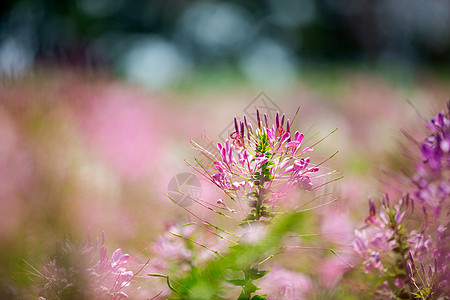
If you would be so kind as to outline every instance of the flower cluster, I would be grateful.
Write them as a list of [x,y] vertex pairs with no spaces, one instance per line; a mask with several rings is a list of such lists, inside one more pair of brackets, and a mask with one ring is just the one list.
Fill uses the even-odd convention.
[[[433,211],[435,228],[429,228],[434,232],[435,240],[434,244],[431,235],[426,240],[422,232],[410,237],[411,251],[409,255],[408,272],[414,294],[418,299],[437,299],[442,296],[448,296],[450,292],[449,286],[450,278],[450,247],[448,242],[450,237],[448,217],[450,213],[449,207],[450,193],[450,101],[446,113],[440,112],[426,127],[432,132],[420,145],[420,150],[423,162],[416,166],[416,173],[413,177],[413,182],[416,186],[415,197],[423,207],[426,214],[428,207]],[[444,215],[443,220],[437,217]],[[429,254],[424,256],[420,254]]]
[[[261,115],[257,109],[257,124],[255,129],[245,116],[241,122],[235,116],[234,121],[235,130],[230,136],[231,140],[227,140],[223,143],[216,144],[218,152],[216,155],[206,150],[194,142],[191,143],[212,161],[213,168],[209,169],[200,164],[200,168],[196,168],[204,177],[225,192],[231,200],[245,201],[252,209],[243,222],[268,222],[274,215],[274,208],[287,194],[293,187],[300,187],[306,190],[315,188],[313,180],[319,176],[319,166],[324,162],[314,165],[309,157],[304,155],[312,150],[314,145],[305,147],[305,135],[297,131],[291,135],[291,123],[284,115],[280,116],[277,112],[275,124],[269,126],[267,114]],[[219,199],[218,203],[230,210],[223,201]]]
[[372,269],[376,269],[380,271],[384,270],[382,261],[382,257],[389,253],[392,249],[397,248],[401,254],[405,252],[404,248],[406,247],[404,232],[404,228],[402,222],[405,216],[408,207],[411,202],[408,193],[391,209],[388,194],[383,199],[381,207],[378,214],[374,203],[370,198],[369,203],[370,212],[364,223],[368,226],[363,230],[355,230],[355,239],[353,243],[353,247],[356,253],[364,260],[365,272],[370,273]]
[[447,227],[439,224],[436,234],[436,244],[431,253],[432,257],[427,257],[430,264],[426,267],[424,263],[425,259],[418,259],[413,253],[409,252],[408,275],[412,286],[413,294],[420,299],[441,299],[440,297],[450,295],[450,288],[449,284],[450,280],[450,247],[448,240],[450,237],[450,232]]
[[128,295],[124,292],[124,288],[129,286],[130,282],[134,276],[132,271],[127,270],[127,265],[130,258],[128,254],[123,254],[120,248],[115,250],[110,259],[107,255],[107,251],[103,233],[101,245],[96,241],[95,245],[92,244],[89,236],[87,243],[79,247],[67,241],[62,247],[59,255],[48,263],[43,265],[42,271],[36,270],[34,274],[39,277],[44,281],[43,287],[40,293],[40,299],[64,299],[72,297],[86,299],[109,299],[114,300],[128,298]]
[[279,267],[273,267],[271,272],[260,280],[261,289],[261,293],[266,294],[268,299],[281,299],[292,300],[305,299],[307,294],[312,290],[313,285],[311,279],[307,276],[301,273],[296,272]]
[[[219,238],[210,232],[203,230],[194,223],[185,224],[185,226],[175,223],[169,225],[166,231],[158,237],[151,247],[152,253],[155,255],[150,264],[151,270],[160,273],[169,273],[180,276],[184,273],[192,271],[192,268],[201,264],[215,257],[214,253],[225,247],[225,240]],[[201,245],[201,247],[196,247],[196,245]]]
[[[189,212],[207,227],[215,229],[217,232],[210,231],[213,235],[234,245],[221,253],[209,247],[208,243],[192,237],[187,233],[175,235],[214,253],[224,260],[226,272],[220,270],[219,274],[227,274],[223,279],[241,290],[240,299],[265,299],[265,295],[252,295],[259,289],[253,282],[266,276],[270,271],[260,271],[260,265],[272,257],[280,247],[269,233],[269,224],[276,226],[273,220],[286,202],[292,190],[313,191],[327,183],[320,182],[320,177],[333,173],[333,171],[324,171],[323,165],[330,157],[316,164],[308,154],[321,140],[312,145],[305,146],[308,142],[304,134],[297,131],[291,133],[292,122],[283,115],[277,113],[273,124],[269,125],[269,117],[256,110],[256,126],[252,126],[245,115],[241,121],[234,117],[234,130],[225,142],[217,144],[216,151],[209,151],[194,142],[191,144],[209,159],[210,164],[204,164],[197,160],[199,167],[191,166],[207,180],[226,194],[231,202],[219,198],[215,204],[199,199],[191,199],[203,207],[218,214],[238,221],[242,227],[235,232],[231,232],[213,224],[185,208]],[[306,287],[296,285],[294,281],[301,277],[289,272],[282,272],[285,279],[275,286],[268,284],[266,279],[261,280],[269,287],[267,293],[279,297],[297,299]],[[276,239],[280,239],[293,224],[286,225],[277,233]],[[178,293],[183,293],[195,287],[184,287],[180,290],[170,289]],[[223,282],[213,288],[216,296]],[[182,281],[192,285],[192,279]],[[154,276],[169,277],[164,275],[152,274]],[[188,266],[194,270],[195,263]],[[291,220],[288,213],[285,220]],[[237,262],[230,264],[238,256]],[[164,239],[163,245],[170,240]],[[232,215],[241,212],[241,216]],[[233,257],[230,261],[226,256]],[[172,243],[167,247],[172,249]],[[177,282],[184,280],[180,277]],[[226,209],[226,214],[221,211]],[[177,250],[184,249],[180,246]],[[194,252],[189,251],[189,256]]]
[[420,144],[420,150],[422,158],[422,162],[416,166],[417,173],[413,176],[413,182],[417,186],[414,194],[419,203],[426,207],[430,207],[436,217],[440,215],[442,208],[449,205],[444,202],[450,200],[450,108],[450,101],[447,113],[440,113],[426,126],[432,133]]
[[[449,286],[450,274],[450,247],[448,242],[450,234],[448,229],[449,225],[448,219],[437,218],[442,215],[442,210],[447,207],[450,196],[450,104],[447,114],[441,113],[429,123],[427,127],[433,133],[419,146],[423,161],[416,166],[416,174],[411,178],[416,187],[411,196],[407,193],[392,209],[388,197],[384,197],[380,210],[377,214],[373,201],[369,200],[369,209],[370,213],[366,220],[367,227],[363,230],[355,232],[354,249],[356,253],[362,257],[366,274],[373,269],[378,269],[378,274],[384,281],[379,285],[374,293],[374,297],[378,299],[443,299],[450,294]],[[405,230],[412,224],[405,224],[406,217],[410,218],[414,210],[414,203],[420,204],[424,208],[414,215],[415,219],[422,218],[420,229],[416,228],[410,231]],[[434,218],[430,218],[428,212],[431,208]],[[420,218],[420,211],[424,212]]]

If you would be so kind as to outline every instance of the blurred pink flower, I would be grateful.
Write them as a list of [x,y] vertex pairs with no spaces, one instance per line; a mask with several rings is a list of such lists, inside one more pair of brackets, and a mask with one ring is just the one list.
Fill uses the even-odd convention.
[[21,199],[21,194],[27,190],[32,181],[32,167],[31,159],[24,141],[13,119],[4,111],[0,107],[0,207],[0,239],[13,238],[17,237],[15,231],[18,225],[22,221],[22,217],[26,212],[26,208]]
[[[323,285],[328,288],[333,288],[338,284],[340,279],[344,273],[346,271],[350,268],[346,262],[350,262],[351,257],[344,257],[342,258],[334,256],[324,260],[320,267],[320,278]],[[343,261],[344,258],[347,261]]]
[[165,128],[159,124],[158,109],[149,103],[149,99],[141,94],[119,86],[108,86],[96,94],[88,96],[86,107],[82,107],[82,112],[79,117],[82,130],[89,144],[125,178],[135,179],[149,174],[156,163],[159,151],[158,131],[163,136]]
[[[192,266],[196,266],[217,256],[211,251],[222,251],[227,245],[226,241],[217,237],[209,232],[201,229],[199,226],[191,225],[185,226],[175,223],[169,225],[166,231],[158,237],[151,247],[153,254],[149,267],[151,272],[180,275],[191,270]],[[188,240],[189,239],[195,241],[195,243]]]
[[326,238],[334,243],[341,245],[350,244],[353,239],[353,229],[354,227],[349,219],[349,215],[343,212],[329,209],[325,209],[322,213],[321,224],[321,232],[326,234]]
[[278,267],[274,267],[271,271],[260,280],[258,286],[262,287],[258,294],[267,295],[267,299],[280,300],[297,300],[306,299],[306,295],[312,288],[312,282],[310,278],[303,274]]
[[407,241],[408,245],[411,247],[411,251],[415,256],[419,256],[423,254],[427,253],[432,249],[433,243],[431,237],[432,236],[428,236],[428,240],[423,233],[424,232],[419,232],[416,230],[412,230],[409,234]]
[[380,253],[372,248],[371,241],[367,236],[366,231],[361,231],[355,230],[355,239],[353,245],[355,252],[360,255],[363,260],[363,263],[365,267],[365,273],[370,273],[373,268],[379,270],[383,270],[383,265],[381,261]]
[[129,297],[123,289],[129,286],[134,276],[132,271],[127,270],[127,265],[130,258],[128,254],[122,254],[121,249],[115,250],[110,259],[107,255],[107,251],[103,233],[101,245],[96,241],[95,245],[91,243],[91,238],[89,235],[87,242],[80,247],[69,242],[65,241],[62,246],[60,255],[42,267],[42,271],[36,271],[33,275],[41,278],[44,282],[43,289],[38,293],[42,295],[41,299],[60,299],[73,296],[85,299],[106,299],[117,300]]

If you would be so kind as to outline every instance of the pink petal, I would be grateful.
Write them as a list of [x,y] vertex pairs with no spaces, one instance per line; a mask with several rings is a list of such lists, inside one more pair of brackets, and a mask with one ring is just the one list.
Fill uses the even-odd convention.
[[107,250],[105,246],[103,245],[100,250],[100,260],[103,261],[107,260]]
[[120,292],[116,294],[114,298],[114,300],[118,299],[117,300],[121,299],[128,298],[128,295],[123,292]]
[[112,262],[114,263],[118,263],[120,261],[122,254],[122,252],[120,248],[116,250],[115,250],[112,256]]
[[282,144],[287,140],[289,139],[290,135],[291,134],[287,132],[285,133],[284,133],[280,141],[280,144]]
[[127,263],[130,257],[129,254],[126,254],[122,255],[122,256],[120,260],[120,264],[124,264]]

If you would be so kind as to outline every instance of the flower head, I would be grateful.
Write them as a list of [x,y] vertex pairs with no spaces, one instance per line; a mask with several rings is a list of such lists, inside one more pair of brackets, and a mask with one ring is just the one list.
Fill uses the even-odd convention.
[[40,273],[34,274],[44,280],[43,289],[39,292],[43,299],[59,299],[71,296],[78,298],[95,299],[118,299],[129,298],[123,289],[129,286],[134,276],[132,271],[127,270],[127,265],[130,258],[128,254],[123,254],[121,249],[115,250],[111,257],[107,256],[107,250],[105,244],[105,239],[103,233],[101,245],[97,241],[95,245],[91,244],[90,236],[85,244],[79,247],[67,241],[63,245],[60,254],[48,263],[44,264]]
[[296,272],[277,267],[274,267],[266,276],[262,278],[260,282],[261,288],[261,293],[266,294],[268,299],[305,299],[307,294],[311,291],[312,287],[312,281],[306,275]]
[[416,187],[414,194],[419,203],[426,207],[430,207],[437,218],[441,213],[441,208],[448,206],[444,203],[450,199],[450,178],[448,170],[450,169],[450,101],[448,106],[448,111],[439,113],[435,118],[431,120],[427,127],[431,131],[429,136],[420,144],[420,151],[422,158],[422,162],[416,166],[416,173],[412,179]]
[[230,140],[217,144],[217,153],[215,154],[207,151],[196,143],[192,142],[195,147],[206,155],[212,162],[212,168],[201,167],[196,169],[208,180],[225,192],[232,200],[245,202],[252,209],[247,214],[246,222],[268,221],[272,218],[275,205],[279,203],[292,188],[299,188],[305,190],[311,190],[318,185],[317,178],[324,174],[319,175],[320,164],[314,164],[306,153],[313,151],[312,147],[305,147],[304,134],[297,131],[291,135],[291,124],[284,115],[280,116],[277,112],[275,124],[269,125],[269,119],[265,113],[262,119],[258,109],[257,112],[257,124],[254,128],[245,115],[242,122],[234,118],[234,131],[230,136]]

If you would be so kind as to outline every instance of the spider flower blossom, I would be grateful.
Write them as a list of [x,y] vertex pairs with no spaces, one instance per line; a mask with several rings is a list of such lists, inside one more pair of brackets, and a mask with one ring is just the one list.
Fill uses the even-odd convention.
[[406,238],[402,222],[406,214],[406,212],[411,200],[408,193],[393,207],[390,206],[388,194],[383,199],[381,209],[377,212],[374,202],[370,198],[369,203],[369,216],[365,219],[366,226],[364,230],[355,230],[355,238],[353,243],[353,247],[356,253],[362,258],[366,273],[370,273],[372,269],[383,270],[382,257],[387,253],[393,249],[399,247],[406,247]]
[[[420,259],[410,251],[409,253],[408,274],[409,279],[414,283],[414,289],[417,294],[430,294],[434,296],[434,299],[443,299],[450,294],[450,287],[448,283],[450,282],[450,246],[447,239],[450,237],[450,232],[446,226],[439,225],[437,229],[436,242],[434,246],[434,250],[430,253],[432,256],[424,259]],[[425,261],[431,262],[426,266]]]
[[445,201],[449,202],[450,196],[450,143],[450,103],[449,101],[447,113],[441,112],[426,126],[432,132],[420,145],[420,150],[422,158],[422,162],[416,166],[416,173],[412,178],[415,185],[416,185],[415,196],[419,203],[425,206],[431,207],[435,216],[439,216],[442,208],[448,206]]
[[196,168],[205,178],[221,189],[233,200],[245,201],[252,209],[245,221],[253,222],[266,220],[274,215],[271,212],[277,203],[285,197],[288,191],[295,187],[300,187],[306,190],[311,190],[318,186],[313,180],[325,174],[320,174],[319,168],[322,163],[318,164],[312,163],[310,158],[306,154],[314,149],[305,145],[304,134],[297,131],[291,134],[291,125],[290,120],[286,120],[285,115],[280,116],[277,112],[275,124],[269,125],[267,115],[261,116],[257,109],[257,123],[254,127],[244,115],[243,122],[234,117],[234,131],[230,136],[230,140],[217,144],[217,150],[215,155],[192,141],[193,146],[199,150],[212,161],[212,168],[207,168],[200,163],[200,168]]
[[271,272],[261,279],[260,283],[261,287],[261,293],[267,294],[267,299],[282,299],[291,300],[306,299],[308,294],[312,290],[313,286],[312,280],[304,274],[289,270],[278,267],[274,267]]
[[74,296],[85,299],[107,299],[114,300],[128,298],[128,295],[124,292],[124,288],[128,287],[131,281],[134,276],[132,271],[127,270],[127,264],[130,258],[128,254],[123,254],[121,249],[115,250],[111,257],[107,257],[107,251],[103,233],[101,245],[98,245],[98,239],[95,245],[91,244],[90,237],[86,244],[78,247],[66,241],[61,250],[61,255],[55,258],[48,263],[43,265],[42,271],[36,271],[35,275],[44,280],[43,288],[40,293],[40,299],[63,299]]
[[[168,224],[167,230],[157,238],[151,247],[152,252],[155,258],[150,262],[150,266],[153,272],[160,273],[171,273],[175,272],[177,276],[187,272],[191,272],[193,267],[201,264],[215,257],[214,251],[222,250],[226,245],[226,241],[217,237],[209,232],[204,230],[192,223],[183,226],[175,222]],[[192,247],[193,243],[202,246],[196,247]]]

